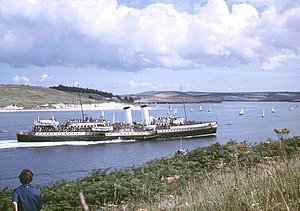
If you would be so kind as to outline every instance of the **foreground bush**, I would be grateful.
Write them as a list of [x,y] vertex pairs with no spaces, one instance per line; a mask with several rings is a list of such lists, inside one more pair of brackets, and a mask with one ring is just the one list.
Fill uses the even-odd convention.
[[[152,210],[178,209],[187,210],[298,210],[300,206],[300,136],[278,141],[268,141],[252,146],[248,146],[247,142],[238,143],[231,141],[224,145],[217,143],[209,147],[199,148],[190,152],[185,156],[176,155],[151,161],[139,167],[111,171],[110,169],[102,170],[95,170],[85,177],[74,181],[61,181],[41,187],[43,193],[44,211],[51,210],[82,210],[79,200],[79,192],[83,192],[90,210],[137,210],[141,208]],[[7,188],[0,192],[1,210],[7,210],[10,203],[11,189]]]

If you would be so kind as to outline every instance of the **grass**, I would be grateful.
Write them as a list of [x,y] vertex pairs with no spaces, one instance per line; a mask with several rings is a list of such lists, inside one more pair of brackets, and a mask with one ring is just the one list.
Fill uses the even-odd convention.
[[[225,145],[215,144],[209,147],[199,148],[190,152],[185,156],[176,155],[151,161],[142,166],[117,170],[96,170],[84,177],[74,181],[61,181],[40,187],[43,193],[44,211],[51,210],[82,210],[79,200],[79,193],[83,192],[90,210],[137,210],[141,209],[148,210],[300,210],[300,137],[287,138],[283,138],[279,141],[269,140],[251,147],[246,142],[238,143],[231,141]],[[12,189],[6,188],[0,192],[1,210],[8,210]],[[167,178],[173,178],[172,181],[167,182]]]
[[[15,105],[19,107],[23,107],[26,109],[35,109],[39,106],[46,104],[52,105],[60,103],[69,104],[79,104],[79,95],[64,92],[48,88],[35,86],[17,85],[0,85],[0,108],[11,105]],[[90,99],[86,96],[82,95],[82,103],[94,103],[98,101]]]

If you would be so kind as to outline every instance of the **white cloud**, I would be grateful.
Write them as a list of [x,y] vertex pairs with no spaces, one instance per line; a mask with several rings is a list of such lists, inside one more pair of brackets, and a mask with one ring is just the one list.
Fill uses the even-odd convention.
[[[281,66],[287,62],[288,60],[293,59],[297,59],[297,56],[295,54],[286,52],[287,53],[278,55],[268,58],[268,60],[263,63],[262,68],[262,69],[267,70],[271,70]],[[300,56],[298,56],[298,60],[300,57]]]
[[137,83],[134,81],[132,80],[128,82],[128,84],[131,88],[137,86]]
[[44,82],[44,81],[52,79],[53,75],[54,74],[48,75],[49,74],[45,74],[41,75],[41,77],[39,81],[40,82]]
[[11,80],[13,83],[20,84],[28,84],[29,83],[29,79],[28,78],[24,76],[19,76],[18,75],[14,76]]
[[149,82],[144,82],[140,84],[142,85],[140,86],[147,87],[152,87],[152,84]]
[[[145,5],[139,8],[133,8],[126,6],[120,6],[116,0],[102,0],[80,1],[67,0],[63,1],[21,0],[2,0],[0,6],[0,62],[12,66],[21,67],[33,65],[38,66],[48,66],[61,65],[90,67],[94,66],[98,68],[131,71],[138,71],[147,68],[192,69],[198,68],[203,65],[224,66],[235,66],[251,64],[261,64],[263,68],[266,63],[270,63],[270,58],[279,57],[282,53],[282,49],[290,51],[298,58],[300,51],[300,26],[300,4],[295,1],[287,4],[285,0],[233,0],[229,1],[221,0],[208,0],[206,4],[196,6],[193,13],[179,11],[172,4],[158,3]],[[286,62],[295,59],[288,56]],[[277,65],[284,65],[280,61]]]

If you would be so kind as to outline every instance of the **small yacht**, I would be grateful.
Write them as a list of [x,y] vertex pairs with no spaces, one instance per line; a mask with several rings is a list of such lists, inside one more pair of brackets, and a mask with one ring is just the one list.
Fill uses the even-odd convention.
[[182,155],[183,155],[183,156],[187,154],[188,151],[187,150],[182,148],[182,137],[180,140],[180,148],[181,149],[177,150],[177,154]]
[[238,114],[240,115],[244,115],[244,109],[241,109],[240,113]]

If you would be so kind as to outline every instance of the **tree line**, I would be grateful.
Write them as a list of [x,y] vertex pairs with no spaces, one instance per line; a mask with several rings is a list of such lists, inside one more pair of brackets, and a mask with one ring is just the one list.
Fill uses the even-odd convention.
[[[66,92],[82,93],[86,94],[96,94],[102,96],[106,98],[112,98],[114,97],[123,102],[133,103],[134,101],[135,100],[131,97],[127,97],[126,95],[123,99],[121,96],[117,95],[113,95],[112,93],[101,91],[94,89],[87,88],[75,87],[72,86],[72,87],[61,85],[57,86],[55,86],[49,87],[49,88],[58,90]],[[89,98],[93,98],[91,97],[93,96],[89,95]]]

